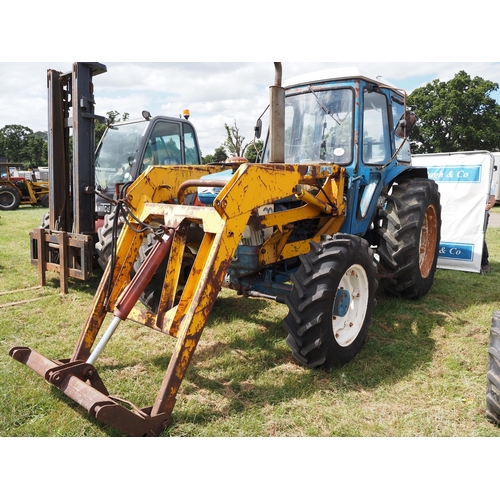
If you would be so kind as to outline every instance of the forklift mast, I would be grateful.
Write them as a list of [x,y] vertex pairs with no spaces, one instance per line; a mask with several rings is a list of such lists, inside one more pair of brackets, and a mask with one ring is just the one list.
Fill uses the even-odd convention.
[[[68,277],[84,280],[89,279],[92,274],[93,249],[97,238],[94,221],[95,217],[95,184],[94,180],[95,130],[94,120],[105,120],[94,113],[94,101],[92,78],[107,71],[106,66],[99,63],[74,63],[71,72],[63,73],[53,70],[48,70],[49,130],[48,136],[49,174],[50,193],[49,198],[49,221],[30,233],[31,263],[37,266],[40,286],[44,286],[46,282],[45,271],[55,271],[59,273],[62,293],[68,293]],[[71,127],[73,139],[71,148],[70,135]]]
[[[95,231],[94,224],[95,212],[94,177],[95,127],[94,120],[105,120],[101,117],[94,114],[95,105],[92,78],[107,71],[106,65],[98,63],[77,62],[73,64],[72,71],[64,73],[54,70],[48,70],[49,108],[49,183],[51,187],[49,206],[50,230],[61,231],[94,237]],[[70,128],[73,128],[73,144],[71,153],[70,138]]]

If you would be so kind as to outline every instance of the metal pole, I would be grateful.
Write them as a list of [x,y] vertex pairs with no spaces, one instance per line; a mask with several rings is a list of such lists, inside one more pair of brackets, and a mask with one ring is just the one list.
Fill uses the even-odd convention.
[[270,87],[270,163],[284,163],[285,159],[285,138],[285,91],[281,84],[281,75],[282,77],[281,63],[275,63],[275,84]]

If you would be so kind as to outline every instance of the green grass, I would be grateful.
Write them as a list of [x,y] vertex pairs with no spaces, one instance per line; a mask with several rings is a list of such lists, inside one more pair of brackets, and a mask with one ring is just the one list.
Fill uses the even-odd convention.
[[[437,269],[434,287],[421,301],[405,301],[387,297],[379,290],[368,341],[359,355],[349,364],[330,373],[303,368],[295,363],[285,342],[286,333],[281,321],[287,313],[285,305],[254,299],[245,299],[227,291],[222,292],[208,321],[172,414],[173,421],[164,436],[500,436],[500,430],[484,419],[487,352],[492,313],[500,307],[500,228],[489,228],[487,235],[493,272],[487,275]],[[23,207],[15,212],[0,212],[0,375],[0,436],[118,436],[122,434],[90,418],[85,411],[29,369],[7,355],[12,346],[29,346],[52,360],[69,357],[87,315],[99,280],[99,275],[87,283],[71,281],[68,295],[60,295],[58,276],[49,272],[47,287],[38,288],[37,269],[30,264],[29,233],[40,222],[45,208]],[[121,325],[98,361],[100,374],[110,391],[141,406],[152,405],[164,374],[174,343],[170,338],[133,323],[126,322]]]

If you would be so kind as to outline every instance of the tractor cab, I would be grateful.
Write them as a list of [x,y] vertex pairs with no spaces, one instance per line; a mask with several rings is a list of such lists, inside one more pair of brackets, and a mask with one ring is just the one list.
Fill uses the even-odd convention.
[[[346,219],[342,231],[362,235],[369,229],[377,200],[383,187],[388,185],[411,165],[410,144],[406,140],[415,121],[414,115],[405,111],[405,93],[380,77],[366,77],[355,68],[339,68],[299,76],[285,82],[285,111],[284,162],[295,164],[325,163],[325,169],[331,163],[345,168],[347,202],[351,216]],[[269,163],[270,148],[267,140],[263,155],[263,163]]]
[[[358,170],[363,166],[384,166],[392,160],[393,154],[397,151],[397,159],[402,162],[411,162],[409,143],[402,145],[404,137],[400,137],[395,134],[396,128],[404,116],[405,104],[404,92],[398,89],[380,77],[374,78],[362,76],[356,68],[340,68],[299,76],[285,82],[285,162],[290,163],[332,162],[350,168],[353,172]],[[266,145],[262,162],[267,163],[270,149]]]
[[152,118],[147,111],[143,112],[144,119],[117,123],[108,126],[97,148],[95,161],[96,209],[99,218],[111,212],[113,205],[111,199],[116,198],[124,185],[134,180],[151,165],[171,165],[190,164],[197,165],[201,164],[201,156],[195,129],[188,120],[159,116]]

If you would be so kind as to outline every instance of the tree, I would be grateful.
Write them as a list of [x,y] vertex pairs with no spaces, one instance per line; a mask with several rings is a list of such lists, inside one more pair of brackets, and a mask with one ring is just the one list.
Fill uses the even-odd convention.
[[129,118],[129,113],[125,112],[121,114],[121,119],[120,117],[120,113],[116,111],[109,111],[106,113],[107,119],[107,123],[95,122],[95,145],[97,146],[103,135],[105,131],[107,126],[121,121],[127,121]]
[[226,124],[224,124],[227,133],[227,137],[224,143],[231,156],[244,156],[246,148],[248,147],[248,142],[245,146],[243,144],[245,137],[241,136],[235,120],[234,119],[234,124],[231,128]]
[[409,107],[418,117],[417,124],[411,135],[412,153],[427,153],[448,152],[482,150],[499,151],[500,121],[500,106],[490,94],[499,88],[498,84],[480,77],[471,78],[463,69],[447,82],[442,82],[438,79],[422,87],[416,89],[408,96],[407,103]]
[[28,136],[24,150],[24,155],[25,161],[29,162],[29,166],[43,166],[48,165],[48,143],[47,132],[36,132],[29,136]]
[[235,156],[246,157],[249,162],[256,162],[263,148],[264,143],[260,140],[254,141],[243,145],[245,138],[241,135],[235,120],[234,124],[231,128],[226,124],[224,124],[226,132],[226,139],[222,145],[217,148],[213,154],[209,154],[203,157],[202,160],[204,164],[216,162],[218,163],[223,162],[229,157]]
[[209,154],[205,156],[202,158],[203,162],[203,164],[212,163],[217,162],[215,163],[220,163],[225,161],[228,157],[227,153],[225,150],[223,145],[222,145],[215,149],[214,154]]
[[30,128],[19,125],[8,125],[0,129],[0,156],[8,158],[12,162],[16,162],[23,163],[28,166],[38,166],[47,165],[48,155],[47,132],[33,132]]
[[7,157],[12,162],[22,162],[25,158],[25,148],[29,137],[33,135],[33,132],[30,128],[19,125],[5,125],[0,131],[0,146],[1,156]]
[[250,163],[256,163],[260,158],[260,156],[262,152],[264,144],[262,140],[258,140],[249,144],[245,153],[245,156]]

